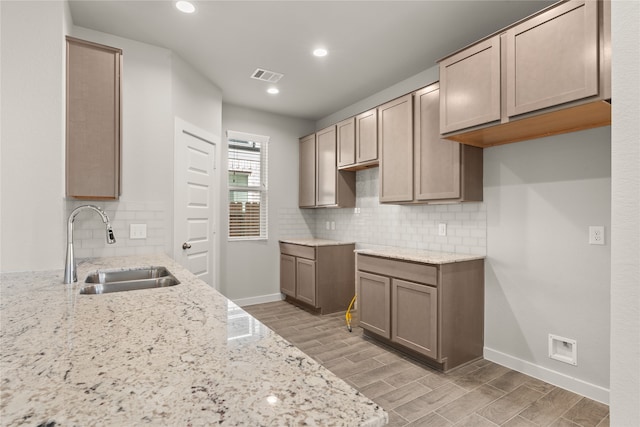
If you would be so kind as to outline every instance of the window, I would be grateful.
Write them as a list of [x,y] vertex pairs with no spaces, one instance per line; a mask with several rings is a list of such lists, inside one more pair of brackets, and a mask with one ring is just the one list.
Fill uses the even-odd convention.
[[229,230],[229,240],[246,240],[267,239],[267,210],[268,204],[267,189],[267,150],[269,137],[232,131],[227,131],[228,145]]

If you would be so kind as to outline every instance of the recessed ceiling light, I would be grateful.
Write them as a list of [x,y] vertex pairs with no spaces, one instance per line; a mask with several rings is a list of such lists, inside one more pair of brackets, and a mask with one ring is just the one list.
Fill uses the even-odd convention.
[[266,91],[270,94],[277,94],[279,93],[279,89],[275,87],[271,87]]
[[313,55],[319,57],[323,57],[327,55],[328,53],[328,51],[326,49],[322,48],[318,48],[313,51]]
[[195,6],[190,2],[185,0],[181,0],[176,2],[175,5],[178,10],[184,13],[190,14],[191,13],[195,12]]

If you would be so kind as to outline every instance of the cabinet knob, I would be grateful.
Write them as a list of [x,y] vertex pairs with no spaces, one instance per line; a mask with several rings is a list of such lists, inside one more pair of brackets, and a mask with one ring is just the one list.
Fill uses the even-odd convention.
[[182,249],[185,250],[189,249],[191,248],[191,244],[190,244],[186,242],[184,244],[183,242]]

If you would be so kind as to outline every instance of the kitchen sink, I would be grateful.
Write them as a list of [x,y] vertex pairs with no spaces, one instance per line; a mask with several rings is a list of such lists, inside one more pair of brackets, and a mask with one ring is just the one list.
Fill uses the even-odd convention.
[[145,268],[140,268],[125,270],[99,270],[87,276],[85,283],[99,283],[103,284],[113,282],[130,281],[144,279],[151,279],[169,276],[172,274],[164,267],[143,267]]
[[165,287],[174,286],[180,283],[165,267],[146,267],[137,269],[123,270],[100,270],[87,276],[85,283],[90,284],[80,289],[80,294],[98,294]]

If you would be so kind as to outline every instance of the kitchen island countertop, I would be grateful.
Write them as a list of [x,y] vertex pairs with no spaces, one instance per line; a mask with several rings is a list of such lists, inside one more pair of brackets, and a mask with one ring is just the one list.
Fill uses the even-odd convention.
[[2,349],[0,364],[1,384],[0,421],[1,425],[209,425],[286,426],[290,425],[379,426],[386,424],[388,415],[381,408],[166,256],[165,255],[104,258],[78,263],[79,281],[95,270],[156,265],[166,266],[181,282],[178,286],[98,295],[79,295],[82,284],[62,285],[63,270],[27,273],[3,273],[0,284],[0,337]]

